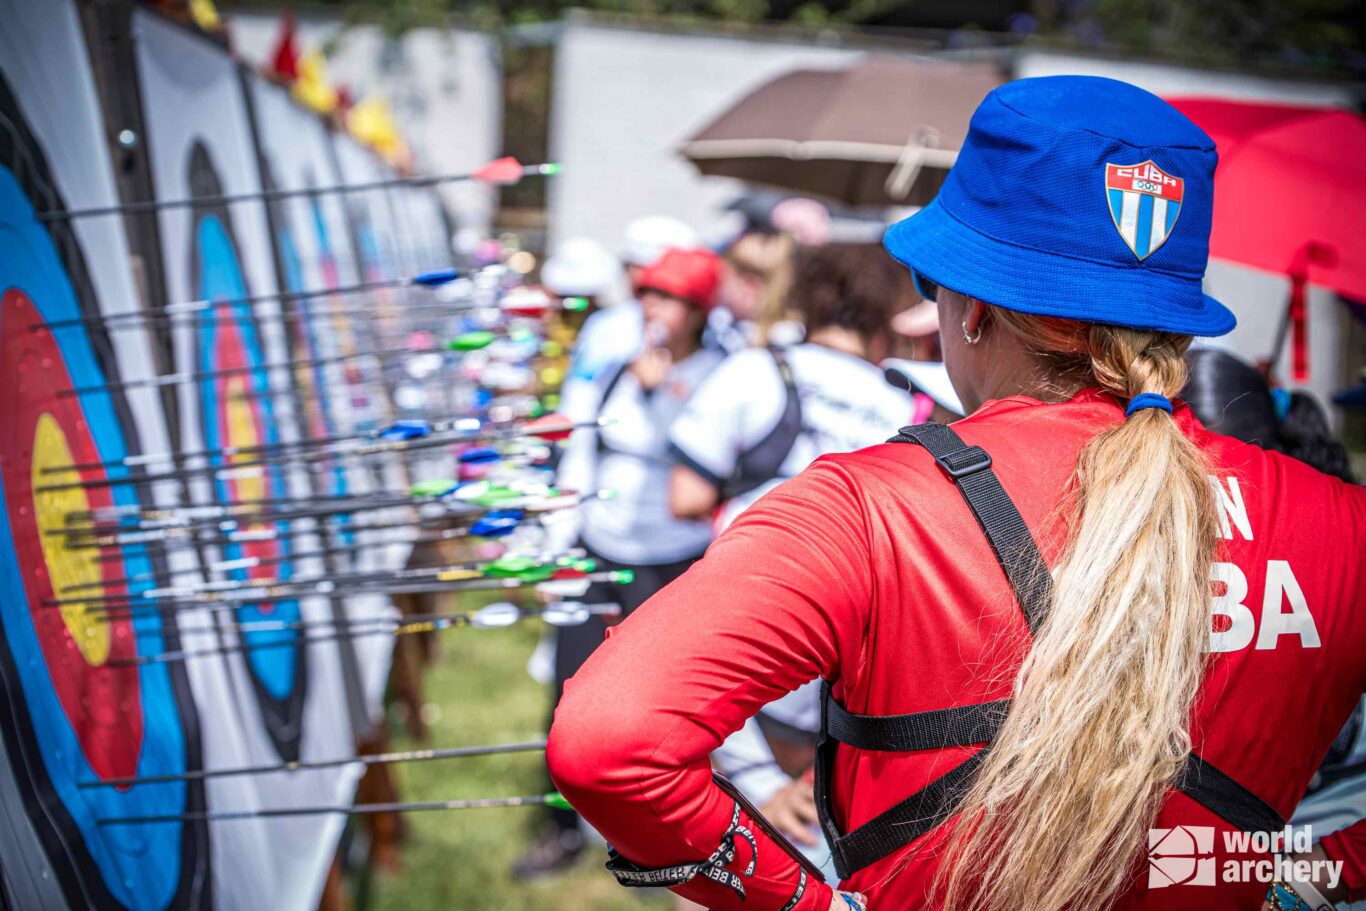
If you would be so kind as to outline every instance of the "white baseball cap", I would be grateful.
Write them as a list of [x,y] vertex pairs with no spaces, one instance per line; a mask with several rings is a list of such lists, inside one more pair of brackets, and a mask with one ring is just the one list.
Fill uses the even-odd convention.
[[964,408],[951,382],[944,364],[940,362],[897,359],[888,359],[881,362],[886,378],[892,385],[929,396],[934,402],[954,414],[964,415]]
[[621,257],[627,265],[643,267],[653,265],[666,250],[672,248],[692,249],[701,243],[696,231],[678,219],[664,215],[650,215],[635,219],[626,226]]
[[602,244],[590,238],[579,237],[566,240],[551,257],[546,260],[541,269],[541,281],[546,290],[561,297],[612,297],[623,289],[624,275],[620,261]]

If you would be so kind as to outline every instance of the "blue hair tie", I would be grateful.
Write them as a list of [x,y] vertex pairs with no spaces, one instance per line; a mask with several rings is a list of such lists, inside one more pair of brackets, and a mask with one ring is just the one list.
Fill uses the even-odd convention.
[[1138,395],[1131,399],[1125,411],[1126,419],[1139,411],[1152,408],[1162,409],[1171,415],[1173,407],[1169,399],[1161,394],[1146,392]]

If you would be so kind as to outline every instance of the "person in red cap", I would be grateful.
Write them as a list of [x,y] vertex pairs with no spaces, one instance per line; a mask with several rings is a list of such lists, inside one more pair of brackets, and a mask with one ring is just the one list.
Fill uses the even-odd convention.
[[[605,423],[596,433],[577,433],[571,438],[558,469],[557,483],[561,488],[587,492],[610,491],[613,496],[588,499],[577,512],[578,528],[554,530],[563,545],[577,541],[603,569],[631,570],[635,579],[626,585],[596,585],[583,598],[588,603],[620,603],[624,617],[687,569],[705,550],[713,536],[707,519],[676,519],[669,508],[669,475],[673,462],[666,433],[696,388],[724,358],[723,352],[702,346],[702,334],[720,282],[720,260],[707,250],[673,248],[637,273],[635,291],[643,312],[644,347],[635,359],[605,368],[593,381],[592,413]],[[549,823],[526,857],[513,868],[516,876],[527,877],[562,869],[578,857],[584,842],[574,812],[551,809]],[[565,683],[603,640],[608,626],[596,614],[583,625],[557,628],[554,669],[556,705]]]

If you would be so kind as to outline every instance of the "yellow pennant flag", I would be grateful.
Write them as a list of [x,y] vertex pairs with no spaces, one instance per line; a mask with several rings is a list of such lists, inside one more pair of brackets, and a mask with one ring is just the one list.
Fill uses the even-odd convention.
[[298,62],[298,77],[292,87],[293,96],[302,104],[322,114],[332,114],[337,108],[337,91],[327,80],[325,59],[321,51],[313,50],[302,55]]
[[398,130],[387,102],[382,97],[371,97],[355,105],[348,114],[347,121],[349,130],[356,139],[374,149],[393,165],[404,166],[409,156],[408,148]]
[[213,0],[189,0],[189,9],[192,19],[199,28],[206,31],[217,31],[221,25],[221,19]]

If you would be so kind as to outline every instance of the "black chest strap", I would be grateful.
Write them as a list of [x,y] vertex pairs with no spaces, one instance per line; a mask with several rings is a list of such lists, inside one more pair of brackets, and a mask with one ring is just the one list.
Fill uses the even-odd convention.
[[[815,762],[815,790],[821,826],[832,849],[835,866],[842,879],[907,845],[952,817],[989,751],[1009,708],[1008,700],[893,716],[867,716],[850,713],[832,696],[829,682],[821,688],[822,733]],[[958,488],[979,523],[1018,600],[1031,632],[1036,631],[1046,615],[1052,580],[1031,533],[992,470],[990,456],[978,446],[967,446],[950,427],[932,423],[903,428],[891,441],[923,445]],[[982,749],[911,796],[851,832],[842,834],[834,820],[831,782],[838,743],[866,750],[903,752],[985,744]],[[1176,787],[1239,829],[1270,831],[1285,825],[1280,815],[1260,798],[1192,752]]]
[[800,397],[792,368],[782,349],[771,345],[768,349],[784,389],[785,400],[783,412],[772,430],[762,439],[738,457],[731,477],[727,479],[721,494],[722,500],[728,500],[749,492],[779,477],[782,468],[802,432],[803,416]]

